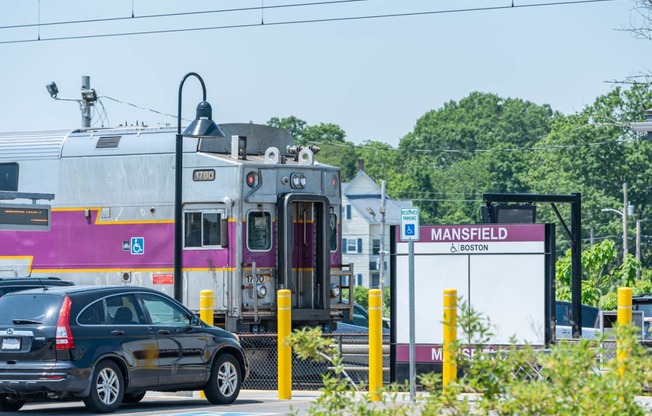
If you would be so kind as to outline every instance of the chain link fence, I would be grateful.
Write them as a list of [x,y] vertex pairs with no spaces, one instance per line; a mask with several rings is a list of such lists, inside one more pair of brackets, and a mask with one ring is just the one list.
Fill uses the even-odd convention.
[[[277,381],[278,370],[277,333],[267,334],[238,334],[250,366],[250,374],[243,384],[242,389],[263,390],[276,390],[278,386]],[[339,333],[337,334],[324,334],[323,336],[332,340],[337,352],[342,357],[344,369],[350,378],[358,385],[365,389],[368,384],[369,377],[368,358],[368,334],[352,333]],[[323,376],[327,374],[336,376],[331,362],[319,362],[312,360],[302,360],[293,353],[292,362],[292,388],[298,390],[319,390],[324,387]],[[383,339],[383,384],[389,384],[389,334],[384,334]]]

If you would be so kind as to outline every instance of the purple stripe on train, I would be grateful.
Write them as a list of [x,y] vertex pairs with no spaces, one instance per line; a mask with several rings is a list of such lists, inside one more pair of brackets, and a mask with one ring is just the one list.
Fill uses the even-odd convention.
[[[41,269],[112,269],[116,268],[133,269],[168,269],[173,267],[174,251],[174,225],[170,223],[126,224],[117,223],[97,225],[95,223],[98,211],[91,211],[91,218],[86,218],[84,211],[52,211],[51,231],[45,232],[4,230],[0,232],[0,257],[5,256],[18,257],[33,256],[32,268],[36,270]],[[236,267],[236,250],[222,249],[185,249],[183,255],[184,268],[209,268]],[[249,251],[243,240],[244,262],[250,264],[255,261],[258,267],[276,267],[276,251],[274,247],[268,251]],[[231,247],[235,247],[236,224],[229,221],[228,230]],[[310,260],[297,261],[292,267],[312,267],[312,256],[308,256]],[[331,252],[331,264],[338,265],[341,257],[338,252]],[[142,245],[142,252],[131,249],[134,242]],[[312,251],[312,241],[307,248]],[[275,223],[272,235],[276,235]],[[294,241],[302,241],[296,237]]]

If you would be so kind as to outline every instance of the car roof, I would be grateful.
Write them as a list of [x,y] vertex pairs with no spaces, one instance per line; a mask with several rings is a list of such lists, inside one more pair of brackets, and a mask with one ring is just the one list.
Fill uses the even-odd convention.
[[18,277],[0,277],[0,284],[9,283],[21,283],[25,282],[34,283],[38,282],[39,284],[45,282],[57,282],[55,283],[63,282],[72,284],[72,282],[65,280],[63,280],[58,277],[49,276],[43,277],[20,276]]
[[[120,293],[134,291],[138,291],[158,294],[163,293],[154,289],[138,286],[105,285],[80,285],[78,286],[52,286],[47,288],[47,293],[52,294],[64,295],[71,294],[93,292],[100,292],[109,295],[115,293]],[[22,294],[44,293],[42,288],[35,288],[33,289],[24,290],[17,292],[12,292],[5,295],[6,296],[18,296]]]

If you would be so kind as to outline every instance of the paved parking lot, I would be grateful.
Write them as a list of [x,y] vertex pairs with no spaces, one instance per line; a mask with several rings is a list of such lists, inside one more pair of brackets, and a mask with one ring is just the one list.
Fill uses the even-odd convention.
[[[221,406],[212,405],[205,399],[199,397],[198,393],[194,393],[192,397],[173,394],[155,393],[148,393],[139,404],[121,406],[114,414],[148,416],[152,415],[182,416],[180,415],[205,416],[227,415],[232,416],[260,415],[272,416],[293,414],[293,409],[307,410],[313,400],[319,396],[320,392],[315,391],[303,392],[293,392],[291,400],[279,400],[276,391],[265,391],[243,390],[234,404]],[[16,414],[33,416],[80,415],[91,414],[82,402],[48,402],[42,403],[27,404]]]

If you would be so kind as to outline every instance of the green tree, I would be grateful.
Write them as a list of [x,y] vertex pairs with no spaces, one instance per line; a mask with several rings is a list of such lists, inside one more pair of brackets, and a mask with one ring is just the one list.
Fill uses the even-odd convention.
[[[618,87],[606,94],[597,98],[595,102],[577,114],[555,117],[549,134],[536,145],[537,150],[532,152],[529,163],[530,168],[526,177],[528,185],[533,193],[554,194],[568,194],[578,192],[582,194],[582,209],[585,237],[589,237],[587,232],[593,227],[596,236],[622,236],[622,221],[620,216],[601,211],[604,207],[622,210],[623,199],[622,192],[624,182],[628,183],[630,201],[634,204],[636,213],[641,217],[649,216],[652,197],[648,190],[652,187],[652,145],[646,136],[634,134],[630,127],[631,122],[640,121],[645,109],[652,106],[652,92],[648,86],[635,85],[628,89]],[[541,221],[556,222],[555,213],[543,205],[538,214]],[[648,229],[648,224],[643,222],[643,235]],[[567,216],[568,208],[562,207],[561,211]],[[634,247],[634,240],[628,246]]]
[[[619,265],[617,261],[618,255],[615,243],[611,240],[605,240],[587,249],[582,251],[582,303],[594,306],[600,306],[601,299],[605,296],[616,292],[618,287],[625,286],[631,287],[635,285],[636,277],[636,270],[640,268],[640,264],[631,256],[624,262]],[[557,299],[571,301],[571,253],[569,249],[565,256],[559,259],[556,264],[556,291]]]
[[298,143],[303,143],[303,138],[304,130],[308,124],[305,121],[301,120],[294,116],[289,116],[289,117],[280,119],[277,117],[272,117],[266,124],[273,127],[282,128],[288,130],[294,139]]
[[339,126],[332,123],[321,123],[317,125],[309,125],[304,121],[294,116],[283,118],[273,117],[266,123],[270,126],[287,129],[291,134],[294,139],[296,144],[304,145],[315,144],[319,146],[320,150],[315,157],[318,162],[326,164],[340,167],[340,175],[342,181],[347,181],[353,178],[357,171],[357,162],[358,154],[354,144],[346,141],[346,132]]
[[536,143],[548,134],[552,118],[556,115],[548,105],[540,106],[520,99],[504,98],[491,94],[474,92],[458,102],[449,101],[440,109],[428,112],[418,120],[414,130],[401,140],[399,147],[402,152],[402,164],[392,182],[392,191],[396,190],[399,197],[415,199],[422,209],[424,222],[428,223],[457,222],[475,222],[478,218],[482,192],[527,192],[529,188],[527,182],[529,152]]

